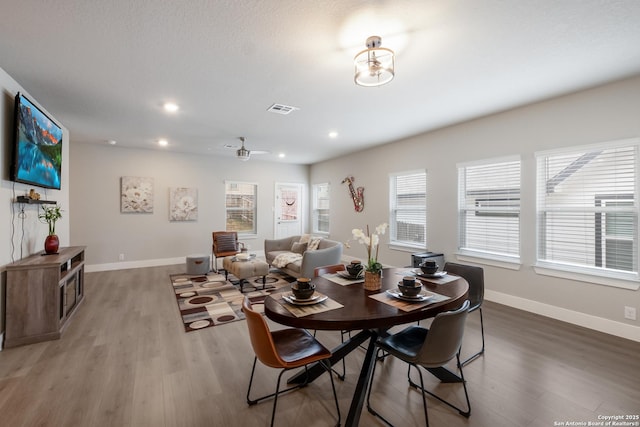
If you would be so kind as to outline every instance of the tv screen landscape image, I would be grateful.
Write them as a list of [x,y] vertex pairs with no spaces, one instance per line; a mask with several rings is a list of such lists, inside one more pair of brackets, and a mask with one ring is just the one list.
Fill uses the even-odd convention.
[[61,185],[61,173],[63,129],[19,92],[16,96],[15,123],[15,141],[13,155],[12,180],[45,188],[60,189]]

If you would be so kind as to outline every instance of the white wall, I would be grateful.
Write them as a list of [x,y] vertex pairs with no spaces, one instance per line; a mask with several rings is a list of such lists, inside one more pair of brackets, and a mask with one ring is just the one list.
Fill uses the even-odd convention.
[[[457,237],[457,163],[520,154],[522,163],[521,269],[516,271],[484,265],[488,298],[529,310],[640,341],[640,322],[623,319],[624,305],[633,306],[640,310],[640,292],[582,282],[539,275],[532,269],[536,259],[535,210],[535,152],[559,147],[594,143],[639,136],[640,132],[640,76],[622,81],[453,126],[340,158],[312,165],[310,183],[331,182],[331,233],[337,241],[350,239],[351,229],[388,221],[389,173],[423,168],[428,172],[428,205],[427,238],[429,250],[443,252],[447,260],[456,261]],[[356,214],[346,186],[339,183],[346,175],[354,175],[356,185],[365,187],[365,210]],[[391,249],[386,246],[381,247],[380,261],[386,264],[401,266],[410,264],[410,253]],[[362,258],[366,256],[365,248],[353,245],[344,254]]]
[[[68,246],[70,241],[69,234],[69,135],[67,129],[63,127],[62,172],[61,190],[48,190],[9,181],[12,150],[14,142],[14,107],[16,93],[20,92],[24,94],[42,110],[55,119],[55,112],[48,111],[39,104],[37,98],[32,96],[4,71],[0,68],[0,87],[1,91],[0,106],[0,168],[1,174],[0,199],[5,206],[0,211],[0,223],[3,224],[2,241],[0,245],[0,267],[1,276],[0,301],[0,331],[4,331],[5,283],[6,278],[5,265],[40,251],[44,249],[44,241],[48,233],[47,223],[40,223],[37,217],[40,205],[22,205],[12,203],[18,195],[25,195],[32,188],[48,200],[56,200],[63,210],[63,218],[56,223],[56,233],[59,237],[61,246]],[[24,206],[24,219],[20,218],[20,206]]]
[[[212,231],[225,230],[225,180],[258,183],[258,236],[252,240],[242,239],[253,250],[262,251],[264,238],[273,238],[273,213],[275,182],[301,183],[306,190],[308,186],[308,166],[259,161],[255,159],[244,162],[228,157],[201,156],[157,150],[143,150],[78,143],[71,146],[71,225],[71,240],[74,245],[86,245],[87,270],[89,271],[183,262],[186,255],[197,253],[211,254]],[[150,214],[124,214],[120,212],[120,180],[122,176],[154,177],[154,212]],[[198,220],[187,222],[169,222],[168,195],[170,187],[194,187],[198,189]],[[305,193],[303,218],[308,217],[308,193]],[[119,262],[119,254],[124,254],[125,262]]]

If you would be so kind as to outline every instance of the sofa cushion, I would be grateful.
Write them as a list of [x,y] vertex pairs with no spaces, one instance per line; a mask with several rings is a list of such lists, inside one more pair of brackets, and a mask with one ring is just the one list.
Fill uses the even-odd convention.
[[320,243],[322,239],[322,237],[315,237],[311,239],[312,240],[308,243],[307,250],[309,251],[313,251],[317,249],[318,249]]
[[311,239],[311,234],[304,234],[300,236],[299,243],[309,243]]
[[235,236],[231,234],[222,234],[216,237],[217,243],[217,248],[218,252],[227,252],[236,251],[237,249]]
[[302,254],[307,250],[308,244],[309,243],[305,243],[295,242],[292,244],[291,251],[295,253]]

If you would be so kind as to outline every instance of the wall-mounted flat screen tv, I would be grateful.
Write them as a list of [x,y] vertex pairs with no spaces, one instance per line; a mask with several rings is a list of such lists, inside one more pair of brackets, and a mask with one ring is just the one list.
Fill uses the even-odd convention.
[[15,103],[15,140],[13,153],[12,174],[11,179],[16,182],[28,184],[45,188],[60,189],[61,185],[61,174],[63,129],[24,96],[18,92]]

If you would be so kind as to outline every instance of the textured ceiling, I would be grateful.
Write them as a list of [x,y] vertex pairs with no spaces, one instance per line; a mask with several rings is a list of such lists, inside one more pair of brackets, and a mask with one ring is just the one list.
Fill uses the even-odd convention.
[[[113,139],[121,146],[157,149],[158,138],[169,139],[167,150],[201,154],[234,156],[235,152],[223,146],[237,143],[240,136],[246,137],[247,148],[272,152],[251,158],[307,164],[473,118],[640,73],[640,1],[566,0],[454,0],[334,1],[163,0],[55,1],[27,0],[0,0],[0,67],[20,83],[28,93],[70,131],[72,143],[104,144]],[[353,58],[370,35],[381,35],[383,46],[396,50],[396,77],[390,84],[376,88],[359,87],[353,83]],[[300,108],[285,117],[266,111],[275,102]],[[176,115],[167,115],[161,108],[164,101],[174,101],[182,107]],[[328,138],[330,130],[340,133],[337,139]],[[276,158],[281,151],[288,157]]]

